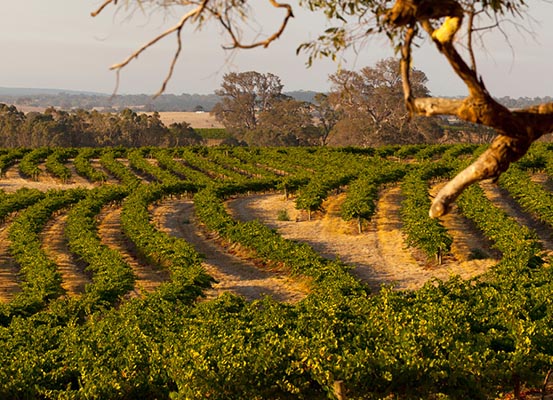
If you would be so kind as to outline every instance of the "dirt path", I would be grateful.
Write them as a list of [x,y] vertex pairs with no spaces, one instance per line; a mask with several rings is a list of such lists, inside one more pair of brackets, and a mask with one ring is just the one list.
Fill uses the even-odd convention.
[[91,283],[91,276],[84,270],[85,266],[68,248],[67,240],[64,233],[67,217],[67,213],[58,213],[49,220],[40,235],[43,249],[46,253],[58,266],[58,270],[62,277],[62,286],[68,296],[76,296],[84,293],[85,285]]
[[170,276],[168,271],[146,263],[136,258],[136,252],[132,245],[122,232],[121,227],[121,208],[108,206],[103,208],[99,215],[99,221],[98,230],[102,243],[120,252],[126,262],[131,266],[136,277],[135,288],[132,295],[139,296],[142,291],[152,292],[162,283],[169,280]]
[[292,279],[283,273],[264,271],[256,267],[254,263],[229,253],[216,243],[214,238],[208,236],[200,229],[194,217],[192,200],[166,200],[160,203],[153,211],[153,219],[159,229],[177,237],[183,238],[193,245],[197,251],[206,256],[203,265],[207,272],[218,281],[207,294],[208,298],[213,298],[226,291],[230,291],[243,296],[249,300],[258,299],[265,295],[269,295],[278,301],[294,303],[302,299],[307,293],[306,285]]
[[91,182],[87,179],[78,174],[74,165],[73,160],[68,160],[68,162],[64,165],[70,170],[71,174],[71,177],[68,183],[77,185],[78,186],[87,188],[91,188],[96,186],[98,185]]
[[536,232],[541,243],[544,249],[547,254],[553,254],[553,231],[548,225],[537,220],[523,210],[509,194],[507,191],[488,181],[483,181],[480,184],[489,200],[491,200],[493,204],[505,211],[508,215],[512,217],[520,224],[528,227]]
[[[276,229],[283,237],[308,243],[324,257],[337,258],[346,263],[355,266],[352,273],[376,290],[383,284],[394,283],[397,289],[416,289],[432,278],[446,279],[454,273],[466,278],[484,272],[492,262],[481,262],[480,260],[452,261],[447,260],[443,265],[429,268],[427,263],[416,260],[411,249],[406,249],[402,232],[399,212],[400,204],[400,187],[393,187],[384,190],[379,198],[376,215],[363,234],[355,233],[355,222],[347,223],[342,220],[339,214],[339,207],[345,196],[341,195],[329,199],[323,205],[327,212],[323,217],[308,222],[302,213],[297,210],[293,201],[285,201],[281,194],[273,194],[239,198],[229,202],[229,208],[235,217],[244,220],[258,219],[265,224]],[[291,221],[279,221],[277,217],[281,210],[286,210]]]
[[21,289],[18,282],[18,275],[19,269],[16,261],[11,256],[9,252],[9,245],[10,243],[8,238],[9,222],[5,222],[0,227],[0,302],[10,302],[13,298]]
[[115,177],[105,168],[102,165],[99,159],[90,159],[90,163],[92,167],[102,172],[107,175],[107,180],[102,183],[109,184],[118,184],[122,183]]
[[530,177],[533,182],[540,183],[547,190],[553,192],[553,181],[546,172],[538,172],[533,174]]
[[[24,177],[20,174],[17,164],[7,169],[5,175],[0,177],[0,189],[10,193],[14,192],[23,187],[37,189],[41,191],[46,191],[50,189],[57,189],[64,190],[80,187],[84,186],[79,183],[63,183],[49,175],[42,174],[37,181],[35,181]],[[92,183],[88,182],[86,187],[92,187]]]
[[[491,248],[492,242],[482,234],[471,221],[461,215],[456,207],[452,207],[450,212],[439,220],[446,228],[453,239],[451,250],[451,256],[444,259],[445,264],[455,264],[456,273],[465,278],[471,277],[482,273],[499,261],[501,256],[499,252]],[[431,194],[437,193],[445,184],[445,182],[434,186],[431,190]]]

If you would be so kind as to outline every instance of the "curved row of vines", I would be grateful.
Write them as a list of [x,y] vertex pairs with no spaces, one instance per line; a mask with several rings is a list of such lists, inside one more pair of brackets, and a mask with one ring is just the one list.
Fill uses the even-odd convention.
[[[0,305],[0,398],[145,398],[198,399],[335,398],[335,381],[343,381],[348,399],[413,398],[487,399],[511,392],[520,397],[525,387],[538,387],[553,366],[553,275],[537,235],[492,204],[477,185],[470,188],[458,199],[459,212],[472,222],[503,256],[500,262],[484,275],[468,280],[431,281],[416,291],[398,291],[386,286],[376,294],[350,273],[352,266],[323,257],[305,243],[288,240],[258,221],[239,222],[226,211],[225,200],[233,196],[272,191],[292,196],[298,209],[304,210],[310,219],[322,211],[323,201],[334,193],[346,191],[341,216],[355,223],[361,235],[363,224],[374,216],[379,192],[387,185],[400,185],[403,199],[401,213],[407,245],[420,248],[429,259],[440,259],[450,251],[452,239],[441,222],[427,218],[429,187],[462,168],[482,148],[460,146],[411,146],[370,149],[283,148],[251,149],[247,148],[35,149],[0,150],[0,172],[15,168],[29,180],[41,180],[47,174],[59,180],[61,189],[42,192],[32,188],[0,192],[0,217],[9,231],[10,255],[17,263],[19,291]],[[163,233],[152,224],[150,210],[156,202],[172,196],[192,197],[199,222],[225,242],[242,246],[267,267],[277,267],[310,283],[310,294],[295,304],[280,303],[268,297],[253,302],[227,292],[207,302],[201,299],[214,280],[202,268],[202,256],[185,240]],[[553,176],[553,154],[549,146],[541,143],[507,173],[499,182],[528,213],[552,226],[551,195],[547,186],[529,179],[537,171]],[[100,240],[98,214],[111,205],[121,207],[121,227],[139,259],[168,272],[169,279],[150,292],[130,297],[137,276],[123,257]],[[70,251],[84,264],[91,280],[80,295],[69,296],[63,291],[61,274],[41,246],[39,234],[47,221],[61,209],[68,213],[65,234]],[[70,163],[92,188],[62,188],[72,181]]]

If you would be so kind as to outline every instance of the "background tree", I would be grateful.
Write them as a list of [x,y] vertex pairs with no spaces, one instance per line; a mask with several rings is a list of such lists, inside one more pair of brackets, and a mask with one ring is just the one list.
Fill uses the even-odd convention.
[[241,132],[256,129],[258,125],[258,114],[262,112],[267,111],[272,107],[273,103],[282,97],[282,85],[279,77],[270,73],[264,74],[254,71],[237,73],[229,73],[224,75],[221,88],[215,92],[222,98],[220,102],[216,104],[212,111],[216,118],[229,130],[233,132]]
[[[393,41],[391,45],[400,52],[404,99],[408,110],[413,114],[426,116],[441,115],[454,115],[462,120],[491,127],[499,134],[487,150],[470,166],[459,174],[440,190],[432,204],[430,214],[437,217],[447,213],[450,205],[467,186],[482,179],[498,177],[508,166],[526,153],[531,143],[543,135],[553,131],[553,102],[518,110],[510,110],[496,101],[488,91],[478,71],[473,45],[474,36],[487,30],[501,28],[506,17],[523,18],[529,3],[523,0],[396,0],[391,8],[391,0],[304,0],[300,3],[313,12],[323,12],[334,26],[328,28],[312,42],[301,44],[297,51],[308,51],[310,62],[321,56],[335,57],[338,51],[355,44],[372,34],[384,34]],[[210,20],[218,21],[231,40],[230,48],[243,48],[266,47],[281,36],[293,14],[292,6],[275,0],[268,0],[275,10],[282,12],[282,23],[270,34],[263,38],[248,43],[241,40],[240,28],[252,23],[254,2],[226,0],[216,1],[205,0],[189,1],[171,0],[160,2],[156,0],[134,0],[139,7],[147,4],[181,7],[183,17],[178,23],[147,43],[122,62],[111,67],[119,71],[162,38],[175,34],[177,41],[177,49],[161,88],[161,93],[171,76],[181,49],[181,35],[186,24],[200,26]],[[468,96],[463,99],[418,97],[413,89],[411,51],[424,38],[429,39],[468,88]],[[117,4],[117,0],[106,0],[92,15],[96,15],[111,4]],[[465,33],[463,40],[455,38],[463,25]],[[467,50],[463,56],[457,49],[461,45]],[[131,2],[122,2],[126,7]]]
[[170,146],[184,146],[202,144],[203,140],[201,136],[186,122],[181,122],[177,123],[173,123],[168,127],[170,135]]
[[259,114],[259,122],[258,135],[268,135],[274,139],[272,144],[270,142],[266,145],[319,145],[320,130],[314,124],[310,104],[306,102],[288,98],[274,103],[271,109],[264,111]]
[[[435,141],[441,134],[438,123],[433,119],[420,124],[419,118],[412,118],[404,105],[403,93],[399,62],[392,58],[380,61],[373,67],[365,67],[358,72],[346,70],[342,70],[330,76],[332,87],[328,99],[335,109],[340,111],[340,116],[330,135],[332,144],[372,146],[387,144],[403,144],[427,142]],[[426,86],[427,78],[423,71],[413,70],[411,74],[413,91],[418,96],[427,96],[429,92]]]
[[24,113],[20,111],[14,106],[9,106],[5,104],[0,104],[0,147],[15,147],[18,145],[16,141],[21,132],[21,128],[24,122],[26,117]]
[[328,95],[323,93],[317,93],[314,98],[314,102],[311,106],[312,110],[312,114],[320,131],[319,135],[320,145],[325,146],[327,145],[329,135],[332,130],[340,118],[340,113],[330,101]]

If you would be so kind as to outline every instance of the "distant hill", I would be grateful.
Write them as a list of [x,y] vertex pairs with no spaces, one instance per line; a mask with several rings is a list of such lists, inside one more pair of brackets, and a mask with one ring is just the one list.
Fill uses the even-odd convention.
[[[164,94],[154,99],[151,94],[116,95],[112,96],[108,94],[60,89],[25,88],[10,88],[0,87],[0,103],[12,104],[27,109],[44,109],[50,106],[65,110],[76,109],[111,111],[119,111],[128,108],[139,111],[179,112],[183,111],[190,112],[198,110],[210,111],[220,100],[219,96],[212,94]],[[316,92],[299,90],[283,93],[298,100],[312,102]]]
[[284,92],[284,94],[292,97],[297,100],[302,101],[313,103],[315,95],[320,92],[312,91],[308,91],[298,90],[300,91],[296,91]]
[[[151,94],[118,95],[113,97],[110,94],[71,90],[42,88],[12,88],[0,87],[0,103],[14,104],[24,109],[30,110],[35,109],[44,109],[51,106],[64,110],[77,109],[111,111],[119,111],[126,108],[130,108],[136,111],[183,112],[192,112],[197,110],[210,111],[220,99],[216,94],[164,94],[154,99]],[[496,99],[502,104],[511,109],[528,107],[536,104],[549,102],[553,101],[552,97],[538,98],[522,97],[518,98],[503,97]],[[283,93],[300,101],[313,102],[317,92],[311,91],[296,90]]]
[[0,87],[0,96],[22,96],[45,95],[52,95],[52,96],[61,94],[82,95],[109,96],[108,95],[97,92],[81,91],[60,89],[42,88],[18,88]]

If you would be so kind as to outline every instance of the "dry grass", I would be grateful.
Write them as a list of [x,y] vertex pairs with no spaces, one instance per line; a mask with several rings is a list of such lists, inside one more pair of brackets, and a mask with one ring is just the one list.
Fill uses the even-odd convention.
[[[377,213],[365,229],[364,234],[358,234],[354,221],[344,222],[339,214],[340,205],[344,199],[344,195],[331,196],[323,205],[324,212],[315,214],[312,221],[308,221],[305,214],[296,209],[293,200],[286,201],[281,194],[258,195],[238,198],[229,202],[228,206],[234,217],[240,220],[258,219],[263,223],[277,230],[285,238],[306,242],[322,255],[329,258],[335,258],[354,266],[352,273],[365,282],[374,290],[378,290],[382,284],[395,284],[397,289],[417,289],[432,278],[447,279],[452,275],[460,275],[465,279],[486,271],[497,260],[490,258],[479,260],[470,260],[469,254],[464,254],[460,257],[463,261],[452,258],[446,259],[443,265],[439,266],[420,258],[416,251],[406,248],[401,227],[401,221],[399,213],[400,193],[399,187],[392,187],[383,191],[378,202]],[[455,240],[474,234],[465,226],[460,226],[455,232]],[[281,210],[286,210],[291,221],[280,221],[277,216]],[[482,253],[487,254],[490,250],[486,248]]]
[[[190,124],[192,128],[223,128],[223,125],[218,121],[215,118],[211,113],[207,112],[159,112],[160,118],[164,125],[168,126],[173,123],[186,122]],[[43,107],[39,107],[20,105],[15,105],[19,110],[25,113],[32,112],[38,112],[43,113],[46,109]],[[151,112],[145,112],[145,114],[150,115],[153,113]],[[141,115],[143,112],[139,112]]]
[[[164,125],[168,126],[173,123],[186,122],[192,126],[192,128],[223,128],[223,125],[215,119],[215,118],[211,113],[207,112],[203,112],[199,113],[195,112],[159,112],[160,118]],[[153,113],[145,113],[149,115]]]

